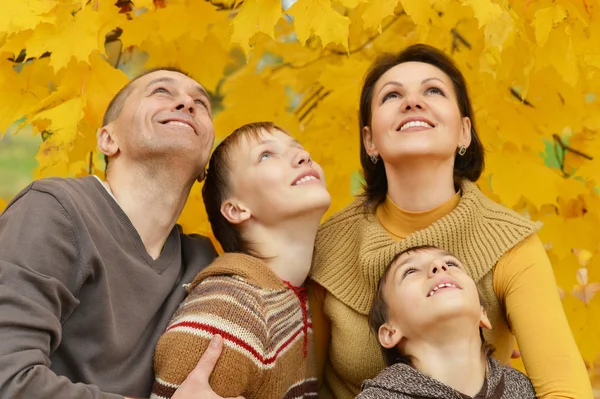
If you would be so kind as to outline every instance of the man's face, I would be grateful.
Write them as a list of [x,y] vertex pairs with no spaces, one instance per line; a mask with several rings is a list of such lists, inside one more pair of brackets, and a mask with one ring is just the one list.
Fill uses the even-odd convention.
[[211,106],[205,90],[194,80],[178,72],[160,70],[145,75],[132,83],[131,91],[125,102],[120,114],[109,126],[118,146],[117,157],[123,157],[126,163],[149,163],[161,168],[166,164],[173,167],[173,173],[177,173],[177,165],[184,169],[184,173],[191,173],[195,178],[205,169],[214,141],[214,130]]

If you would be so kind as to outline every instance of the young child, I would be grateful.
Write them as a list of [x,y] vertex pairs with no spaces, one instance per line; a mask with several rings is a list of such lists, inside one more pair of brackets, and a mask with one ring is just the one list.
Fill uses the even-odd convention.
[[241,395],[247,399],[315,398],[317,394],[316,367],[313,351],[312,325],[303,284],[311,265],[315,236],[321,219],[330,204],[331,199],[325,184],[323,171],[298,142],[271,122],[247,124],[238,129],[217,146],[211,158],[203,190],[203,199],[213,232],[225,252],[197,276],[188,288],[189,295],[177,311],[156,349],[155,366],[156,377],[152,398],[170,398],[194,367],[207,347],[213,335],[218,334],[223,338],[223,352],[211,376],[210,385],[217,394],[223,397],[234,397]]
[[490,356],[493,350],[483,339],[482,328],[491,329],[483,301],[478,292],[474,281],[466,272],[459,260],[451,254],[435,247],[423,246],[408,249],[398,254],[386,268],[381,279],[369,316],[369,323],[379,340],[387,367],[374,379],[365,381],[357,399],[460,398],[532,399],[536,397],[532,384],[525,375],[514,369],[503,366]]

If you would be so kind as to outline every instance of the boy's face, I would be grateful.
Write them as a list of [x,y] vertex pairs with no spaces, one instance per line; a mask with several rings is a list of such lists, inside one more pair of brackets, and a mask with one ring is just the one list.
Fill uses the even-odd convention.
[[292,137],[278,130],[264,131],[256,138],[243,137],[231,152],[230,189],[231,196],[222,206],[225,217],[233,223],[246,221],[251,217],[264,226],[280,224],[284,221],[307,214],[318,214],[319,220],[329,206],[331,199],[326,187],[322,168],[311,159],[307,151]]
[[399,257],[389,270],[383,289],[384,298],[388,308],[388,321],[379,329],[379,338],[381,345],[387,348],[395,347],[402,338],[415,339],[431,333],[432,329],[444,328],[444,322],[456,320],[465,323],[473,322],[473,328],[492,328],[481,304],[475,282],[466,272],[460,261],[450,254],[440,249],[421,249],[406,253]]

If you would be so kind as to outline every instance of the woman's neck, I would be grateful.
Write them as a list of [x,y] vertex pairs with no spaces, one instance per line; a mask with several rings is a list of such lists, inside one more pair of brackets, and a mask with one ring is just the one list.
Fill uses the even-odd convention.
[[453,175],[453,165],[432,163],[423,165],[412,163],[409,165],[403,165],[395,167],[386,163],[386,172],[388,184],[388,195],[393,202],[399,207],[407,211],[414,212],[426,211],[434,208],[448,201],[456,192]]

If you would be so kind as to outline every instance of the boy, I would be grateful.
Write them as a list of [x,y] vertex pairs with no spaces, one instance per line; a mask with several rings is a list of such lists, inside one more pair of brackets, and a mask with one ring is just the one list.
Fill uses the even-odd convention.
[[238,129],[218,145],[211,158],[203,190],[203,197],[213,232],[226,253],[199,274],[188,288],[189,295],[177,312],[157,346],[155,361],[156,378],[152,398],[169,398],[193,368],[215,334],[221,335],[224,341],[223,352],[209,381],[216,393],[225,397],[243,396],[247,399],[313,398],[317,396],[316,367],[313,351],[312,325],[303,284],[311,265],[315,237],[321,219],[330,204],[330,196],[325,185],[323,171],[298,142],[271,122],[248,124]]
[[482,328],[492,329],[482,300],[472,279],[466,272],[459,260],[449,253],[435,247],[423,246],[408,249],[398,254],[386,268],[379,283],[378,290],[369,315],[369,323],[379,340],[387,367],[374,379],[365,381],[357,399],[457,398],[534,399],[535,393],[532,384],[526,376],[514,369],[500,365],[491,355],[493,349],[483,341]]

